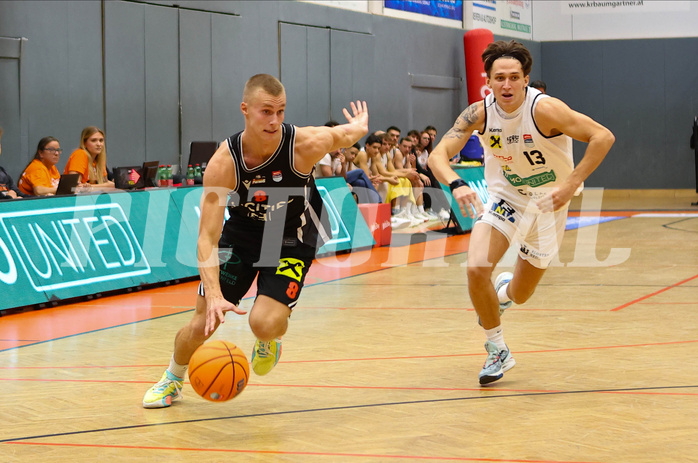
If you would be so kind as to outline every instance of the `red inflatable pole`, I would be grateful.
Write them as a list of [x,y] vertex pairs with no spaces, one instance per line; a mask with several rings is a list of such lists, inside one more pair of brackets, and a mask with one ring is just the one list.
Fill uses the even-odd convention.
[[490,92],[486,84],[486,77],[481,56],[488,44],[494,41],[493,32],[487,29],[480,28],[471,30],[465,33],[463,39],[464,44],[465,64],[467,87],[467,92],[469,104],[482,100]]

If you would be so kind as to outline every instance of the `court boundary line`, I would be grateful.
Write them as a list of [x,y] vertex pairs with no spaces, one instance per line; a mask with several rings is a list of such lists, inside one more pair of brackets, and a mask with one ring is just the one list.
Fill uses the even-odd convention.
[[[156,423],[148,423],[57,433],[1,439],[0,444],[9,443],[17,443],[25,441],[46,438],[89,434],[103,432],[149,428],[158,426],[208,422],[237,419],[292,415],[296,414],[358,409],[425,404],[434,404],[452,402],[459,402],[471,400],[483,400],[561,395],[600,393],[613,393],[639,391],[685,389],[698,388],[698,384],[694,385],[666,386],[654,386],[630,388],[600,389],[541,392],[533,392],[509,394],[496,394],[485,396],[477,396],[406,401],[362,404],[282,411],[225,416],[171,421]],[[488,389],[483,387],[483,391]]]

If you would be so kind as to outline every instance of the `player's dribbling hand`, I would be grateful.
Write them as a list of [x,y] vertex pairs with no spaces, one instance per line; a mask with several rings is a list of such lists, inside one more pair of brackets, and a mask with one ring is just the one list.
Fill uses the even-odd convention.
[[218,323],[225,323],[225,312],[232,311],[240,315],[248,313],[235,305],[222,298],[216,299],[207,299],[206,323],[205,330],[205,335],[207,336],[215,331]]
[[[455,189],[453,193],[454,198],[460,206],[462,213],[467,216],[474,219],[481,216],[483,212],[483,205],[479,197],[476,192],[467,186],[462,186]],[[475,211],[473,214],[473,207]]]

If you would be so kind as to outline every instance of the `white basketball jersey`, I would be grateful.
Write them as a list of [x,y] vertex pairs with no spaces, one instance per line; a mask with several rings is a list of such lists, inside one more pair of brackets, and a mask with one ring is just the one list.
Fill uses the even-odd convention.
[[548,96],[533,88],[527,87],[524,103],[515,111],[510,114],[505,113],[496,102],[492,93],[485,98],[486,119],[483,133],[478,135],[485,151],[485,178],[489,191],[513,204],[524,208],[530,199],[537,199],[545,195],[549,189],[562,183],[570,174],[574,168],[572,145],[572,139],[564,134],[548,137],[539,132],[533,116],[537,102]]

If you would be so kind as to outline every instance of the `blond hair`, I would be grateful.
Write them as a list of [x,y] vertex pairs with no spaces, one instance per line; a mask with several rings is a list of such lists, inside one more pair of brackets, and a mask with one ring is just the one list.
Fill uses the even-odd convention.
[[261,89],[265,92],[275,97],[280,95],[285,92],[283,84],[275,77],[268,74],[258,74],[253,76],[246,82],[243,94],[243,101],[248,102],[249,100],[257,89]]
[[[96,169],[88,169],[89,174],[88,183],[96,183],[100,184],[106,182],[107,180],[104,175],[104,172],[106,168],[106,143],[102,146],[102,151],[96,156]],[[79,148],[85,151],[88,156],[89,164],[90,166],[92,162],[91,155],[86,148],[85,143],[92,135],[98,132],[106,139],[104,131],[95,126],[89,126],[84,128],[81,134]]]

